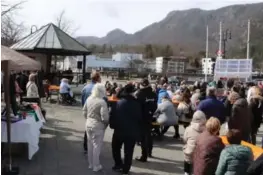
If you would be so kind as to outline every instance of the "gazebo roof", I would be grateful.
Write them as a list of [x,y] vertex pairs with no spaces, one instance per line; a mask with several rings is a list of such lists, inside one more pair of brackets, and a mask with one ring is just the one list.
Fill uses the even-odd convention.
[[23,52],[27,52],[40,53],[55,55],[88,55],[91,53],[85,46],[78,42],[78,41],[67,34],[55,25],[53,23],[49,23],[33,33],[22,39],[18,42],[11,46],[12,49]]

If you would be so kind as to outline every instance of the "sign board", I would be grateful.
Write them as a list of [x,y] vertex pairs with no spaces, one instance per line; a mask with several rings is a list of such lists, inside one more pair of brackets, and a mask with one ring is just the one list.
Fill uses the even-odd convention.
[[252,73],[252,59],[217,59],[216,61],[214,73],[214,78],[216,79],[220,79],[221,77],[232,78],[247,78],[251,77]]
[[202,73],[205,74],[210,74],[208,75],[212,74],[213,69],[212,71],[214,60],[213,62],[212,58],[203,58],[202,61]]

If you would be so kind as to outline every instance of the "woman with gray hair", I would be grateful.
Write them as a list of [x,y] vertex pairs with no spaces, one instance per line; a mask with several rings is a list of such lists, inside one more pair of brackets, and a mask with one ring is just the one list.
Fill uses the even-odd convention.
[[35,76],[37,75],[33,74],[30,74],[29,76],[29,80],[26,86],[27,96],[28,97],[39,97],[38,88],[35,82]]
[[103,84],[98,83],[94,85],[91,95],[89,96],[84,105],[83,110],[84,117],[87,119],[86,122],[86,130],[88,141],[88,156],[89,168],[96,172],[100,171],[102,168],[99,158],[103,142],[105,130],[107,127],[109,119],[109,113],[106,102],[105,103],[104,97],[106,96],[106,92],[105,88]]

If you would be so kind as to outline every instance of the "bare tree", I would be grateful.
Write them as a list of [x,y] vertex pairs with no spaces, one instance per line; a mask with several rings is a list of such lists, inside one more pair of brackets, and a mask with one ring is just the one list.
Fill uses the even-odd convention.
[[9,4],[4,1],[2,1],[1,8],[2,12],[1,13],[1,39],[2,45],[9,46],[10,46],[18,41],[21,37],[25,29],[23,23],[21,23],[19,24],[15,22],[14,17],[14,12],[15,12],[20,9],[21,9],[22,4],[26,2],[27,1],[21,1],[15,4]]
[[78,29],[76,26],[75,28],[73,22],[67,19],[65,15],[65,10],[62,10],[56,18],[55,23],[59,28],[65,32],[70,34],[71,35],[75,33]]
[[23,4],[27,1],[21,1],[17,3],[13,4],[9,4],[4,1],[2,1],[1,4],[1,17],[2,17],[11,13],[17,10],[18,9],[20,9],[22,4]]
[[25,28],[24,27],[22,23],[20,24],[15,23],[13,19],[11,17],[7,16],[6,15],[3,19],[2,17],[1,26],[1,41],[2,45],[9,46],[13,45],[15,43],[22,37],[22,33],[23,33]]

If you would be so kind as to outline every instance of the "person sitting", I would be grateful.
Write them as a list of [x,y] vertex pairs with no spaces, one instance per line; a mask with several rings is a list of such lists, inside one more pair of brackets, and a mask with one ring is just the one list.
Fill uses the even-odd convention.
[[230,129],[227,134],[227,139],[230,144],[222,151],[220,157],[218,165],[216,171],[215,175],[247,175],[247,170],[248,168],[251,164],[253,160],[253,155],[252,151],[249,147],[241,145],[242,134],[239,130],[235,129]]
[[73,96],[73,92],[72,92],[69,84],[69,80],[65,78],[64,77],[61,81],[60,85],[60,89],[59,92],[62,98],[62,103],[71,104],[76,102]]
[[175,111],[175,108],[173,104],[170,100],[170,98],[168,94],[164,96],[163,95],[161,104],[158,104],[158,107],[155,113],[155,116],[157,116],[156,122],[160,125],[165,127],[163,129],[162,131],[162,134],[165,134],[171,125],[172,126],[177,125],[178,123],[178,117]]

